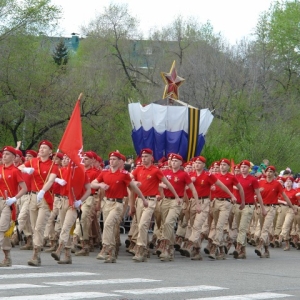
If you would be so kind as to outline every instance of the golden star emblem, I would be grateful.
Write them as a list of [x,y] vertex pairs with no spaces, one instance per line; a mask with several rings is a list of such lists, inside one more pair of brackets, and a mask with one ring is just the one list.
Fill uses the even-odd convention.
[[171,68],[169,73],[161,72],[161,75],[166,85],[164,90],[163,99],[168,98],[170,98],[178,100],[179,98],[179,90],[178,92],[179,87],[184,81],[186,79],[182,79],[184,78],[178,76],[175,67],[175,61],[174,61]]

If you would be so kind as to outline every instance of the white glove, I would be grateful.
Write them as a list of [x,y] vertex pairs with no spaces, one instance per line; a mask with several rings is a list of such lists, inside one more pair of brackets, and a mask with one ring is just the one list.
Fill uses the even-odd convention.
[[15,197],[11,197],[13,198],[8,197],[6,200],[6,205],[10,206],[17,201],[17,198]]
[[32,174],[33,174],[34,170],[34,168],[28,167],[24,167],[22,170],[23,173]]
[[64,179],[56,178],[55,177],[55,182],[62,186],[66,185],[67,183]]
[[78,200],[74,201],[74,207],[77,208],[81,205],[82,205],[82,201],[81,200]]
[[44,197],[45,191],[44,190],[40,190],[37,195],[37,203],[39,203]]

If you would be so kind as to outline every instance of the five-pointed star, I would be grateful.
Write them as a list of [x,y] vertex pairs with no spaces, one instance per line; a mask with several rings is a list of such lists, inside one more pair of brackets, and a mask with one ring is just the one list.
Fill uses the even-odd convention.
[[166,85],[165,88],[163,96],[163,99],[167,98],[172,98],[178,100],[179,98],[179,93],[178,89],[180,85],[186,80],[178,76],[175,68],[175,60],[172,65],[171,69],[169,73],[161,72],[161,75]]

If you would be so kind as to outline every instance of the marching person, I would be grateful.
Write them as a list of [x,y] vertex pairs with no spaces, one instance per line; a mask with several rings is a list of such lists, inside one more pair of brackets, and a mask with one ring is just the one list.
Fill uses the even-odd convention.
[[50,189],[58,174],[58,167],[50,158],[52,154],[53,145],[49,140],[44,140],[39,143],[39,148],[38,157],[26,162],[18,168],[24,173],[33,174],[32,181],[30,202],[29,207],[31,224],[33,231],[33,257],[28,261],[28,265],[33,266],[40,266],[41,264],[40,254],[44,239],[44,232],[50,213],[53,208],[53,200],[54,202],[53,194]]
[[[104,259],[106,263],[116,263],[116,258],[115,252],[116,250],[116,241],[114,232],[115,226],[123,212],[123,198],[127,196],[127,186],[140,197],[146,205],[147,201],[140,190],[132,180],[127,170],[120,170],[121,162],[123,158],[121,153],[114,151],[109,154],[110,169],[104,169],[96,179],[91,182],[91,187],[95,189],[101,189],[105,190],[105,196],[103,200],[105,203],[102,208],[104,224],[102,242],[102,251],[98,254],[97,259]],[[130,214],[134,209],[133,199],[130,199]]]
[[[263,201],[263,203],[266,208],[267,213],[265,216],[261,215],[260,220],[261,231],[259,239],[259,243],[256,247],[255,252],[259,257],[264,258],[270,258],[269,248],[269,233],[273,225],[273,221],[276,213],[276,208],[278,205],[278,196],[281,195],[288,205],[293,210],[296,215],[297,213],[297,208],[293,206],[290,200],[285,193],[282,186],[275,178],[275,172],[276,170],[274,166],[269,166],[265,169],[266,179],[259,181],[260,190]],[[264,252],[262,255],[262,249],[264,246]]]
[[147,261],[148,249],[147,250],[148,239],[148,232],[153,213],[156,207],[157,203],[157,199],[159,183],[162,182],[164,183],[177,199],[178,197],[176,191],[163,174],[161,170],[152,164],[153,156],[153,152],[150,148],[142,149],[140,154],[142,159],[142,167],[135,169],[132,173],[133,179],[137,182],[140,189],[147,201],[145,204],[142,199],[138,197],[136,200],[136,207],[140,207],[142,208],[140,212],[136,211],[136,215],[138,227],[134,234],[133,232],[132,241],[136,242],[137,250],[133,259],[137,262]]
[[[241,174],[236,175],[236,176],[244,191],[245,197],[245,206],[242,210],[236,208],[234,217],[237,225],[238,231],[237,242],[237,246],[233,253],[234,259],[246,259],[246,244],[247,234],[253,214],[255,206],[255,194],[260,204],[262,215],[266,215],[266,211],[264,207],[261,195],[259,189],[259,185],[258,181],[254,176],[250,175],[250,161],[244,159],[240,164],[240,168]],[[242,202],[237,202],[237,205],[240,206]]]
[[[75,195],[72,195],[73,202],[69,197],[70,191],[64,186],[60,187],[61,200],[61,204],[59,208],[59,217],[61,225],[61,230],[59,238],[59,244],[56,250],[51,253],[51,256],[56,260],[58,264],[72,264],[71,251],[71,241],[72,241],[70,233],[72,228],[75,224],[77,218],[80,211],[80,207],[89,196],[90,196],[91,192],[90,182],[86,172],[84,174],[84,184],[79,200],[73,199]],[[64,155],[62,165],[63,163],[63,167],[61,170],[61,178],[65,179],[66,181],[74,179],[76,176],[80,176],[76,172],[78,169],[71,166],[71,171],[69,169],[67,166],[71,163],[68,156]],[[64,259],[61,259],[61,254],[64,249],[65,255]],[[69,172],[72,172],[72,177],[67,178]],[[72,181],[67,187],[72,189]]]
[[5,237],[5,232],[10,228],[11,224],[12,214],[15,213],[15,204],[19,198],[27,192],[27,188],[21,173],[14,165],[14,160],[16,156],[16,152],[14,148],[10,146],[7,146],[2,149],[2,160],[3,164],[0,167],[0,234],[0,244],[5,256],[4,260],[0,263],[0,267],[8,267],[12,265],[12,262],[10,253],[11,247],[11,243],[9,237]]
[[[199,203],[198,196],[195,188],[190,177],[185,171],[181,170],[181,166],[183,162],[182,156],[178,154],[171,154],[171,169],[163,171],[163,173],[167,179],[171,184],[174,188],[178,196],[179,197],[175,197],[171,191],[166,185],[163,189],[164,197],[161,204],[161,208],[162,234],[159,247],[157,253],[161,261],[172,261],[174,258],[174,248],[175,238],[174,227],[182,208],[183,197],[184,197],[186,186],[190,189],[195,200],[197,205]],[[197,212],[200,212],[199,208],[199,204],[198,207]]]

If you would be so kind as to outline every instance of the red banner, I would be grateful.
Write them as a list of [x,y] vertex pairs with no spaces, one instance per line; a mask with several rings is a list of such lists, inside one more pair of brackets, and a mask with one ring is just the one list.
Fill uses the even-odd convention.
[[79,200],[83,193],[84,189],[85,175],[85,171],[83,163],[83,146],[82,129],[80,107],[80,99],[78,99],[70,119],[60,143],[58,149],[69,157],[71,161],[69,164],[67,178],[66,178],[70,204],[72,205],[75,200]]

